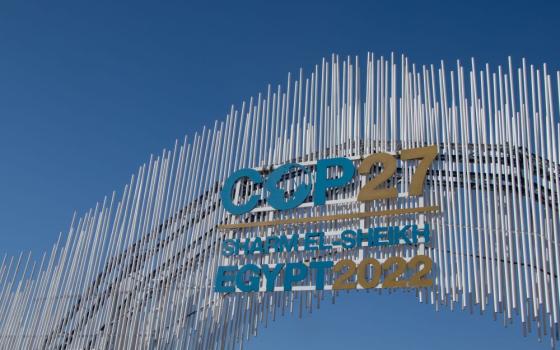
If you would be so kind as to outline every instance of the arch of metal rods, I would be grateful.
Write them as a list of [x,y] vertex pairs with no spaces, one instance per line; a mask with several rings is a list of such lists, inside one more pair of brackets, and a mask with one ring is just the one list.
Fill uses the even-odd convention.
[[[458,62],[451,70],[443,65],[417,67],[405,57],[376,57],[370,53],[363,64],[356,58],[323,60],[306,78],[301,71],[296,79],[289,75],[285,86],[271,87],[237,109],[232,107],[225,119],[148,160],[131,179],[119,197],[112,195],[72,222],[68,233],[36,261],[28,254],[3,258],[0,263],[0,348],[92,349],[107,348],[233,348],[239,346],[281,314],[309,312],[338,293],[330,291],[269,292],[217,294],[213,288],[215,268],[225,262],[220,253],[220,242],[227,237],[252,237],[285,230],[321,230],[330,232],[362,225],[400,225],[419,219],[430,224],[433,240],[424,250],[434,261],[433,287],[410,291],[421,301],[443,308],[494,313],[507,325],[517,319],[524,332],[535,331],[555,345],[559,335],[560,270],[559,247],[560,160],[558,115],[560,74],[522,62],[515,68],[510,60],[504,67],[464,67]],[[423,197],[364,203],[355,202],[359,185],[329,192],[327,205],[320,207],[303,206],[283,213],[262,210],[237,218],[225,212],[218,198],[224,178],[241,167],[252,167],[263,171],[292,160],[313,166],[317,159],[342,156],[357,160],[374,152],[390,152],[436,144],[440,152],[428,174]],[[441,213],[381,218],[355,219],[274,228],[218,229],[219,224],[415,207],[421,204],[440,205]],[[366,251],[335,251],[335,258],[397,255],[408,257],[418,253],[415,247],[403,246]],[[322,257],[316,251],[291,254],[275,253],[255,259],[267,263],[308,260]],[[394,180],[405,192],[414,167],[401,164]],[[248,257],[229,258],[228,265],[245,263]],[[288,186],[300,180],[296,177],[287,180]]]

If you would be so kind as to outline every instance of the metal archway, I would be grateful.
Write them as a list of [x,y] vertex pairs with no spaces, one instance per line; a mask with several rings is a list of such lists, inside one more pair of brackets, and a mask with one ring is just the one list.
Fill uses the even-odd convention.
[[[554,82],[546,67],[513,67],[477,70],[473,62],[468,72],[459,63],[454,70],[431,66],[416,67],[403,56],[397,64],[393,56],[387,59],[368,54],[363,70],[357,58],[342,61],[336,56],[324,61],[305,79],[301,71],[297,80],[289,77],[285,88],[269,89],[237,110],[233,106],[226,118],[141,166],[118,200],[115,194],[73,222],[64,243],[60,240],[37,262],[28,256],[4,257],[0,266],[0,346],[4,348],[88,349],[111,348],[232,348],[240,346],[279,313],[309,311],[326,298],[336,298],[337,291],[317,291],[305,286],[293,292],[215,293],[213,288],[215,268],[225,261],[219,252],[222,239],[236,235],[251,237],[271,233],[274,228],[253,227],[234,231],[220,229],[221,225],[241,221],[251,223],[265,220],[412,207],[427,203],[440,207],[440,212],[301,224],[297,227],[329,231],[364,225],[405,223],[413,219],[429,224],[434,234],[430,246],[406,246],[334,252],[335,258],[396,255],[410,257],[421,251],[434,260],[434,286],[413,290],[421,301],[434,304],[437,309],[448,307],[502,314],[506,324],[517,318],[524,330],[549,336],[553,346],[558,338],[559,296],[559,211],[560,195],[558,125],[560,72]],[[257,209],[237,219],[224,211],[218,195],[226,176],[238,168],[249,167],[264,173],[289,161],[308,165],[313,178],[317,159],[346,156],[356,162],[374,152],[398,153],[401,149],[436,144],[440,153],[427,174],[424,196],[365,203],[356,202],[359,177],[352,184],[328,193],[327,204],[318,208],[308,205],[280,213],[269,208],[263,196]],[[267,262],[317,259],[324,253],[299,252],[291,255],[279,253],[256,258]],[[391,180],[406,189],[412,168],[401,165]],[[295,172],[286,182],[301,182],[301,173]],[[228,258],[228,263],[243,263],[248,257]],[[241,186],[235,194],[246,197],[248,188]],[[293,230],[295,225],[283,225],[276,229]]]

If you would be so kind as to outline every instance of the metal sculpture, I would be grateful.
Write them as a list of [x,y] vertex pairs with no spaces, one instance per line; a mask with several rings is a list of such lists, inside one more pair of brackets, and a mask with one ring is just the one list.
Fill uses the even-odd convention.
[[[525,332],[537,330],[539,337],[549,335],[553,347],[557,340],[560,294],[558,239],[560,194],[558,125],[560,72],[554,82],[546,67],[512,66],[477,69],[473,60],[468,71],[459,63],[451,70],[441,65],[417,67],[402,56],[400,62],[368,54],[363,70],[357,58],[323,60],[306,79],[301,71],[294,82],[289,74],[286,88],[269,89],[237,110],[233,106],[226,118],[143,164],[117,200],[115,193],[72,223],[68,233],[36,262],[29,254],[3,258],[0,267],[0,348],[90,349],[113,348],[233,348],[239,346],[281,314],[310,312],[326,298],[334,300],[339,292],[302,286],[289,292],[215,293],[216,266],[241,263],[254,259],[267,263],[317,260],[325,252],[276,253],[258,257],[224,257],[219,252],[225,238],[269,235],[276,231],[310,229],[328,232],[362,225],[428,223],[432,231],[432,244],[332,252],[335,258],[403,256],[408,259],[420,253],[433,259],[433,286],[412,289],[420,301],[442,308],[487,312],[502,316],[504,324],[517,319]],[[309,165],[310,173],[296,172],[284,182],[290,188],[315,175],[316,160],[344,156],[356,162],[377,151],[395,155],[403,149],[436,145],[439,153],[428,173],[422,196],[366,202],[356,201],[358,187],[351,185],[327,193],[327,204],[317,207],[306,205],[279,213],[268,206],[262,187],[239,184],[234,195],[241,201],[250,189],[261,195],[258,208],[238,218],[225,211],[219,197],[224,180],[235,170],[250,167],[263,174],[289,161]],[[317,223],[293,219],[390,210],[396,215],[332,219]],[[402,164],[388,182],[408,190],[413,165]],[[438,212],[404,213],[397,211],[424,205],[438,206]],[[260,226],[260,222],[275,220],[277,226]]]

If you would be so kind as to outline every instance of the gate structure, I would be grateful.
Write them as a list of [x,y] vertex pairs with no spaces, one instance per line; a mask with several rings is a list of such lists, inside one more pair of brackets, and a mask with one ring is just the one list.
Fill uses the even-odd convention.
[[[358,289],[374,298],[392,287],[414,293],[420,302],[432,303],[436,309],[478,310],[498,315],[506,325],[515,319],[525,332],[535,332],[556,344],[559,332],[559,205],[560,197],[558,121],[560,72],[552,75],[545,66],[507,64],[503,67],[463,67],[459,62],[450,69],[443,64],[417,67],[404,56],[384,58],[369,54],[363,63],[356,58],[324,60],[308,75],[289,76],[285,86],[271,87],[237,109],[233,107],[225,118],[144,163],[118,197],[115,193],[71,223],[69,232],[37,260],[29,254],[3,258],[0,264],[0,347],[8,349],[239,348],[263,326],[285,313],[302,314],[336,298],[340,289]],[[265,183],[243,176],[229,190],[223,185],[234,172],[244,168],[269,179],[281,165],[298,163],[275,180],[287,203],[302,185],[316,188],[323,160],[346,158],[358,171],[345,182],[318,192],[308,192],[297,206],[279,210],[271,204]],[[425,234],[414,243],[347,247],[340,240],[361,228],[408,228],[412,225]],[[417,256],[424,256],[422,267],[431,267],[424,284],[400,284],[407,273],[395,278],[396,285],[371,282],[380,268],[386,281],[398,265],[386,267],[387,262],[400,259],[407,265]],[[336,277],[316,268],[302,276],[301,269],[322,261],[347,262],[348,271],[367,258],[373,269],[349,278],[344,288],[336,288]],[[291,239],[295,233],[303,234],[291,252],[256,248],[253,254],[239,252],[239,245],[247,251],[259,239],[270,237]],[[270,286],[261,270],[238,277],[225,273],[246,266],[286,266],[297,263],[301,270],[282,271]],[[387,175],[372,189],[397,191],[364,200],[358,198],[365,185],[383,173]],[[224,208],[223,198],[231,199],[234,207],[255,199],[254,207],[245,213],[233,214]],[[435,150],[433,161],[421,173],[419,158],[410,153],[420,149]],[[313,249],[302,237],[307,232],[321,232],[320,243],[333,249]],[[338,167],[326,168],[327,182],[342,176]],[[411,185],[419,173],[425,175],[420,191]],[[224,254],[226,242],[237,249],[237,254]]]

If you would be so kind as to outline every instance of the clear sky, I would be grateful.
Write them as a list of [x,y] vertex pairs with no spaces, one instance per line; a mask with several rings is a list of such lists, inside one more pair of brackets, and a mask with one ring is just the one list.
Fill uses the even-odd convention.
[[[406,53],[415,63],[426,64],[476,57],[478,63],[504,64],[509,54],[517,61],[524,57],[536,65],[545,62],[555,71],[560,65],[558,17],[560,5],[553,1],[467,1],[463,2],[343,1],[207,2],[203,5],[172,1],[39,1],[3,0],[0,7],[0,253],[14,254],[30,248],[36,257],[54,243],[59,232],[67,230],[74,210],[81,214],[114,190],[120,190],[141,163],[182,137],[224,118],[230,106],[266,89],[266,83],[283,83],[289,71],[309,70],[332,52],[347,55]],[[434,312],[431,306],[416,304],[413,294],[381,296],[357,293],[300,320],[285,318],[264,331],[249,345],[249,349],[321,348],[446,349],[450,348],[507,349],[548,349],[548,343],[538,344],[534,335],[523,339],[518,323],[505,329],[489,315],[482,316],[456,312]]]

